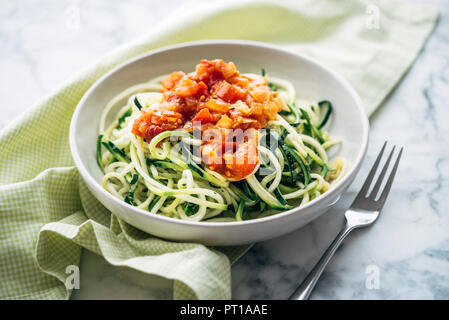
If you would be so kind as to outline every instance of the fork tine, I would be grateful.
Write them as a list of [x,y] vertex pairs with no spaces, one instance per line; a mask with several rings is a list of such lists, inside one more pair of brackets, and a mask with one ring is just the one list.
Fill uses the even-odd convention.
[[396,146],[393,146],[393,147],[387,159],[386,163],[385,163],[381,172],[378,178],[374,187],[369,196],[371,198],[375,199],[378,193],[385,175],[387,171]]
[[383,206],[391,188],[397,169],[400,161],[403,150],[403,147],[401,147],[400,151],[397,157],[396,161],[388,179],[384,189],[378,201],[377,202],[382,206]]
[[365,197],[371,184],[371,183],[376,172],[384,151],[387,144],[387,141],[385,141],[381,150],[367,178],[366,179],[364,184],[358,194],[357,197],[361,196]]

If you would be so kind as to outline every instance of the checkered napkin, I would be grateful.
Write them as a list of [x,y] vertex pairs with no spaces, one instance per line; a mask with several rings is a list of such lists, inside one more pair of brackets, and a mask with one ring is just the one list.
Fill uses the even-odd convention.
[[181,8],[151,33],[110,53],[97,63],[76,76],[26,112],[0,134],[0,299],[67,299],[72,291],[66,285],[68,267],[79,265],[81,250],[85,248],[103,256],[110,263],[117,266],[126,266],[142,272],[174,280],[174,299],[227,299],[231,298],[230,281],[230,264],[246,251],[249,247],[211,248],[198,244],[169,242],[157,238],[133,228],[109,213],[89,192],[79,177],[71,158],[68,140],[68,129],[73,111],[86,90],[99,78],[112,68],[131,58],[155,48],[179,42],[211,38],[237,38],[273,42],[290,49],[304,52],[333,67],[352,83],[371,112],[378,106],[412,63],[437,19],[435,9],[392,1],[371,1],[353,0],[341,2],[331,0],[295,1],[200,1]]

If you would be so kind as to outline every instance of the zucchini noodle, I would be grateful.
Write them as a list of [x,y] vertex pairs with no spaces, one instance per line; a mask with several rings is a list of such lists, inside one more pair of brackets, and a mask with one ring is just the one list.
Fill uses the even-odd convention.
[[160,91],[162,77],[126,89],[113,98],[105,107],[100,120],[97,148],[97,161],[104,173],[102,186],[115,197],[149,213],[191,221],[238,221],[263,217],[307,203],[324,193],[343,177],[350,165],[341,157],[329,162],[327,149],[342,142],[323,129],[333,109],[330,101],[311,101],[297,100],[294,86],[289,81],[275,78],[267,78],[263,72],[270,88],[282,97],[284,104],[276,119],[269,121],[264,129],[264,139],[259,139],[257,149],[260,162],[254,172],[241,181],[234,181],[211,169],[201,161],[201,156],[183,151],[202,146],[202,141],[186,131],[170,130],[157,134],[149,143],[143,138],[132,133],[133,124],[142,111],[160,103],[163,97]]

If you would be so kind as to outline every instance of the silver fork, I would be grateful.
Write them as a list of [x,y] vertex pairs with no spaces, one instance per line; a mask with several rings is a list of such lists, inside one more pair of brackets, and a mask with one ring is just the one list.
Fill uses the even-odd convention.
[[351,206],[345,213],[346,224],[315,266],[301,284],[289,298],[289,300],[307,300],[323,271],[342,242],[351,231],[357,228],[369,226],[376,221],[385,203],[394,179],[399,163],[402,154],[403,148],[401,148],[384,188],[378,199],[377,197],[393,155],[396,146],[394,146],[371,192],[368,194],[371,185],[386,146],[387,142],[385,142],[362,188],[356,197]]

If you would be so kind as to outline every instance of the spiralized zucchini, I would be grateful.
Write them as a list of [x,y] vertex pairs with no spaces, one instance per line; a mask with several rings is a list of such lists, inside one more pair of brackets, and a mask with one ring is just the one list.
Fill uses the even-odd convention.
[[[301,206],[324,193],[345,174],[348,164],[343,158],[337,158],[329,163],[327,150],[334,145],[341,143],[340,139],[331,136],[323,129],[332,111],[332,105],[329,101],[314,102],[297,100],[295,90],[291,83],[285,80],[273,78],[268,79],[270,88],[277,91],[286,103],[276,120],[270,121],[262,133],[258,149],[260,164],[257,171],[242,181],[235,182],[209,169],[190,152],[184,152],[194,146],[201,146],[202,142],[184,131],[165,131],[153,138],[149,144],[142,138],[131,133],[134,120],[140,115],[140,111],[158,103],[162,97],[160,92],[162,77],[134,86],[120,93],[105,107],[99,126],[99,134],[97,146],[97,162],[104,174],[102,186],[115,197],[150,214],[158,214],[174,218],[193,221],[239,221],[263,217],[297,206]],[[117,107],[123,104],[113,121],[106,126],[112,110]],[[275,142],[276,147],[270,146]]]

